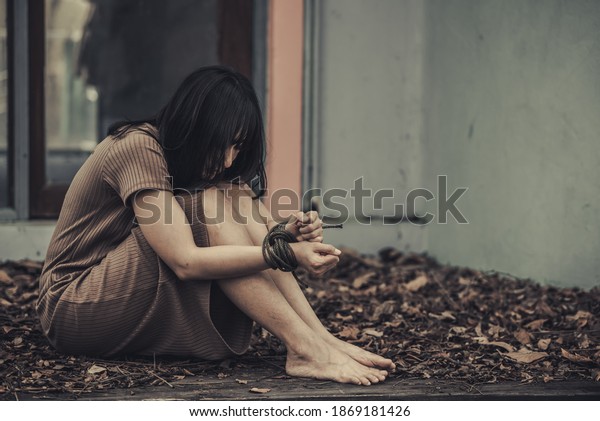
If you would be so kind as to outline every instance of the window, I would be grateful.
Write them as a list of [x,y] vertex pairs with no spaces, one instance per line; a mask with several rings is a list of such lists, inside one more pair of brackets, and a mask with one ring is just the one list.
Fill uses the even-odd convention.
[[[257,10],[264,11],[264,0],[4,0],[0,0],[0,17],[2,26],[0,50],[0,210],[0,219],[57,218],[68,186],[74,175],[113,122],[124,119],[133,119],[153,115],[164,104],[180,81],[194,69],[203,65],[219,63],[231,65],[250,77],[256,60],[264,60],[264,56],[258,57],[253,46],[256,34],[252,29]],[[11,103],[11,85],[14,89]]]

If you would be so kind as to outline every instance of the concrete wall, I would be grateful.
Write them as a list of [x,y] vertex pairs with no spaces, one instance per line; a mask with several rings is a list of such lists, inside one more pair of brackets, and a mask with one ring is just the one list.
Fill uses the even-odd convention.
[[470,189],[457,203],[469,221],[469,225],[433,224],[428,227],[428,251],[442,261],[501,271],[562,285],[590,287],[600,283],[600,2],[594,0],[432,0],[427,3],[426,21],[425,130],[424,180],[433,188],[436,174],[447,174],[451,189],[462,185]]
[[[354,180],[363,176],[365,189],[392,189],[396,197],[383,200],[380,207],[375,204],[372,197],[363,199],[364,213],[369,216],[379,216],[369,225],[363,225],[350,218],[343,231],[326,231],[325,240],[351,246],[365,252],[374,252],[385,246],[423,248],[423,229],[407,224],[382,226],[381,216],[395,215],[395,204],[403,202],[409,190],[420,185],[421,171],[424,31],[424,3],[420,0],[316,0],[315,27],[307,29],[318,33],[317,45],[315,93],[318,99],[311,116],[316,120],[315,137],[305,137],[305,141],[313,143],[316,150],[314,186],[326,190],[334,188],[350,191],[354,186]],[[343,200],[338,198],[335,202],[344,203],[354,215],[354,199]]]
[[[555,284],[585,287],[600,285],[600,18],[600,2],[592,0],[377,0],[319,0],[318,19],[317,101],[312,117],[317,119],[316,142],[320,162],[315,187],[351,189],[354,178],[364,175],[367,188],[393,187],[400,198],[413,187],[427,187],[437,195],[437,176],[448,175],[448,195],[461,186],[469,189],[456,203],[469,223],[460,225],[451,216],[445,225],[436,220],[422,229],[404,223],[389,228],[377,222],[368,227],[350,222],[343,231],[327,232],[326,240],[371,253],[386,245],[427,251],[441,261],[488,270],[496,270]],[[439,217],[436,201],[430,201],[426,209]],[[382,212],[389,215],[389,205]]]
[[29,221],[25,222],[0,223],[0,261],[11,260],[30,259],[39,261],[44,260],[49,243],[55,227],[55,221]]

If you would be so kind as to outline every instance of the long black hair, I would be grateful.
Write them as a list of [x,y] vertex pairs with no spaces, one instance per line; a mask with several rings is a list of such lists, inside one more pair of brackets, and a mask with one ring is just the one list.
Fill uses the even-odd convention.
[[[143,130],[157,140],[163,149],[169,172],[173,179],[173,187],[187,189],[214,185],[220,182],[243,182],[251,185],[257,196],[261,196],[266,188],[266,178],[264,166],[265,152],[265,137],[260,107],[255,91],[247,78],[233,69],[222,66],[208,66],[200,68],[186,77],[167,104],[154,117],[132,121],[121,121],[109,126],[108,135],[120,138],[133,129]],[[240,151],[230,168],[224,168],[226,150],[233,145]],[[144,124],[149,124],[157,128],[157,134],[150,130],[144,130]]]

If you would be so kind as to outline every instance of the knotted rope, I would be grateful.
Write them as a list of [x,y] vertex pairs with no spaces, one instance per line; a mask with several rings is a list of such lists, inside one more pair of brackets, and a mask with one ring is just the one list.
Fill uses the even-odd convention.
[[263,241],[262,248],[263,256],[268,265],[273,269],[279,269],[285,272],[290,272],[296,269],[298,265],[295,255],[289,244],[291,242],[297,242],[292,233],[285,230],[286,223],[280,223],[272,228],[265,237]]
[[[268,265],[273,269],[278,269],[285,272],[292,272],[298,267],[298,263],[294,253],[289,243],[293,242],[297,242],[296,238],[289,232],[285,230],[286,222],[282,222],[273,227],[268,233],[263,240],[262,249],[263,256]],[[322,229],[333,228],[342,228],[342,224],[333,225],[323,224]]]

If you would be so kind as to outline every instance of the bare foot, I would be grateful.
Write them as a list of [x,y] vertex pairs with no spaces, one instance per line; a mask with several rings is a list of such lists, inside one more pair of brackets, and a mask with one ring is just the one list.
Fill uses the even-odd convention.
[[333,346],[320,339],[316,339],[313,344],[307,344],[298,351],[288,350],[286,365],[286,371],[290,376],[305,377],[326,380],[331,380],[342,383],[351,383],[359,385],[370,385],[385,380],[387,375],[387,371],[365,366],[351,358],[345,353]]
[[394,371],[395,369],[395,365],[392,360],[385,358],[346,342],[337,338],[329,333],[323,338],[325,341],[346,354],[356,361],[368,367],[376,367],[387,370]]

